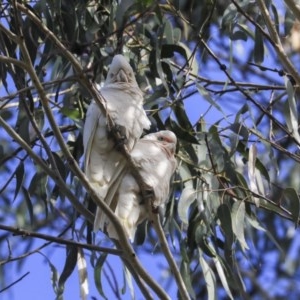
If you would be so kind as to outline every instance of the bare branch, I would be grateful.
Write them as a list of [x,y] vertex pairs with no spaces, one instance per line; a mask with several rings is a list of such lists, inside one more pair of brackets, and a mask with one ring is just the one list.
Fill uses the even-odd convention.
[[265,1],[261,0],[257,0],[257,2],[259,6],[267,26],[269,32],[274,44],[273,46],[278,55],[278,56],[282,63],[293,78],[299,87],[300,85],[300,76],[298,72],[294,67],[294,66],[290,60],[285,52],[283,47],[279,36],[276,30],[276,26],[272,20],[268,10],[266,6]]
[[104,247],[100,247],[95,245],[81,243],[71,240],[67,240],[62,238],[56,237],[49,235],[35,232],[13,227],[0,224],[0,229],[3,230],[7,231],[12,232],[14,236],[31,237],[40,239],[56,243],[58,244],[74,246],[84,249],[90,250],[93,251],[97,251],[107,253],[113,255],[122,256],[122,251],[117,249],[113,249]]
[[30,272],[26,272],[25,274],[21,276],[21,277],[12,283],[1,290],[0,289],[0,293],[1,293],[10,288],[22,280],[28,275],[30,274]]
[[150,211],[150,220],[152,223],[157,234],[163,252],[168,262],[168,263],[177,283],[180,296],[181,296],[180,299],[184,299],[186,300],[191,299],[189,295],[182,277],[172,254],[169,248],[167,240],[160,222],[158,213],[153,212],[153,208],[151,206],[147,209]]
[[299,4],[295,4],[297,3],[293,0],[284,0],[284,1],[290,10],[295,16],[298,20],[299,22],[300,20],[300,8]]
[[78,200],[76,196],[73,194],[59,175],[46,165],[46,164],[32,149],[19,135],[0,115],[0,124],[6,131],[11,137],[14,140],[23,148],[34,161],[36,163],[42,168],[45,173],[51,177],[60,188],[62,193],[66,195],[71,202],[75,209],[79,212],[84,216],[92,223],[94,218],[90,211],[85,208]]

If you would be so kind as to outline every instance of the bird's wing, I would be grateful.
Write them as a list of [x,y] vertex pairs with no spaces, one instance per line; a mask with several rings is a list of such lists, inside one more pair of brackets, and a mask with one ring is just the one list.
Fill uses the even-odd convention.
[[[118,200],[115,196],[118,190],[123,177],[126,172],[126,167],[127,163],[125,159],[119,162],[119,163],[109,182],[105,187],[105,196],[104,200],[106,204],[110,207],[112,211],[116,211],[115,210],[117,204],[112,200]],[[107,218],[105,214],[101,209],[100,207],[97,207],[94,224],[94,230],[95,232],[99,230],[103,231],[105,227],[106,223],[109,223]]]
[[87,176],[88,176],[89,172],[88,170],[91,151],[92,150],[94,137],[98,126],[98,121],[101,113],[100,109],[97,107],[95,102],[91,103],[88,109],[84,126],[83,134],[83,138],[84,154],[85,158],[84,163],[84,169]]

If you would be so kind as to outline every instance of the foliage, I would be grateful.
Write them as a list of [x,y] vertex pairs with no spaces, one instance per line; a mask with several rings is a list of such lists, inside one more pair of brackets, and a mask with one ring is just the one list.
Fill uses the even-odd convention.
[[[118,270],[111,267],[108,254],[113,246],[103,234],[96,234],[94,247],[90,243],[89,221],[92,215],[87,209],[86,192],[91,190],[78,166],[82,165],[82,130],[87,106],[95,95],[92,83],[102,84],[112,57],[117,53],[123,53],[134,67],[139,85],[145,93],[145,108],[153,123],[152,130],[170,129],[175,132],[179,140],[177,157],[179,165],[163,220],[164,229],[190,298],[268,299],[289,294],[292,299],[299,299],[300,291],[296,282],[300,270],[299,261],[296,257],[299,234],[295,229],[299,222],[299,188],[300,144],[298,106],[300,78],[299,61],[299,33],[300,11],[296,0],[250,1],[151,1],[147,0],[109,1],[41,1],[1,1],[0,48],[1,97],[0,102],[0,169],[1,175],[0,252],[2,294],[6,293],[8,268],[12,264],[20,264],[34,253],[41,252],[55,243],[66,246],[66,265],[59,277],[54,262],[44,254],[51,270],[53,290],[60,299],[70,275],[79,264],[81,284],[80,297],[85,300],[87,291],[84,287],[94,281],[101,296],[108,298],[110,291],[119,299],[126,289],[117,279]],[[162,244],[157,246],[157,235],[151,226],[140,227],[136,242],[136,257],[143,253],[165,254]],[[137,289],[146,295],[140,278],[150,285],[153,293],[160,293],[129,262],[123,276],[131,294]],[[105,269],[114,274],[109,289],[103,285]],[[268,268],[272,268],[272,284],[277,284],[270,290],[265,282]],[[34,237],[50,240],[39,249],[35,246]],[[94,278],[86,272],[86,257],[94,270]],[[11,237],[11,233],[31,237],[24,240]],[[132,285],[131,273],[138,286]],[[122,251],[134,250],[120,247]],[[80,243],[75,245],[69,238]]]

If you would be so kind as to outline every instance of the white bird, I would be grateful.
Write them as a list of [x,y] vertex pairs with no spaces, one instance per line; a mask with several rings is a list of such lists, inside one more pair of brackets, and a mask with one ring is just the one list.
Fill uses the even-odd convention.
[[[165,130],[155,133],[148,134],[138,141],[132,151],[131,156],[138,169],[139,173],[143,179],[145,184],[153,190],[153,196],[152,203],[154,207],[163,207],[169,196],[170,182],[177,166],[177,162],[175,156],[177,138],[173,132]],[[138,224],[142,223],[148,217],[147,206],[143,201],[140,187],[131,172],[128,169],[117,190],[115,188],[112,195],[111,207],[115,212],[122,224],[129,239],[133,241]],[[106,230],[110,238],[118,239],[118,236],[113,226],[106,217]],[[108,197],[111,195],[109,191]]]
[[[144,129],[149,129],[151,124],[143,108],[143,95],[136,81],[132,68],[122,55],[116,55],[113,59],[105,82],[100,92],[106,102],[106,110],[114,122],[122,131],[126,138],[125,142],[128,150],[131,151],[137,141],[141,136]],[[126,161],[122,154],[116,148],[116,144],[108,131],[106,115],[100,109],[97,104],[93,101],[88,108],[83,133],[83,139],[85,162],[84,161],[86,175],[97,192],[98,196],[105,201],[106,195],[109,188],[125,171]],[[94,224],[94,232],[99,229],[103,230],[103,213],[101,209],[97,208]],[[111,203],[107,202],[108,206]]]

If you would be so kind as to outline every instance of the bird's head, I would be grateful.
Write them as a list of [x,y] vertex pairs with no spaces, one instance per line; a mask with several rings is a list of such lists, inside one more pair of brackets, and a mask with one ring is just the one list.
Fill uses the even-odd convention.
[[143,137],[145,138],[143,139],[154,140],[162,144],[163,147],[168,150],[168,152],[172,155],[174,155],[176,150],[177,138],[175,134],[171,131],[167,130],[163,130],[161,131],[149,134]]
[[115,55],[110,66],[105,83],[105,84],[118,83],[128,83],[132,85],[137,86],[137,83],[134,74],[133,70],[123,55],[117,54],[119,55]]

